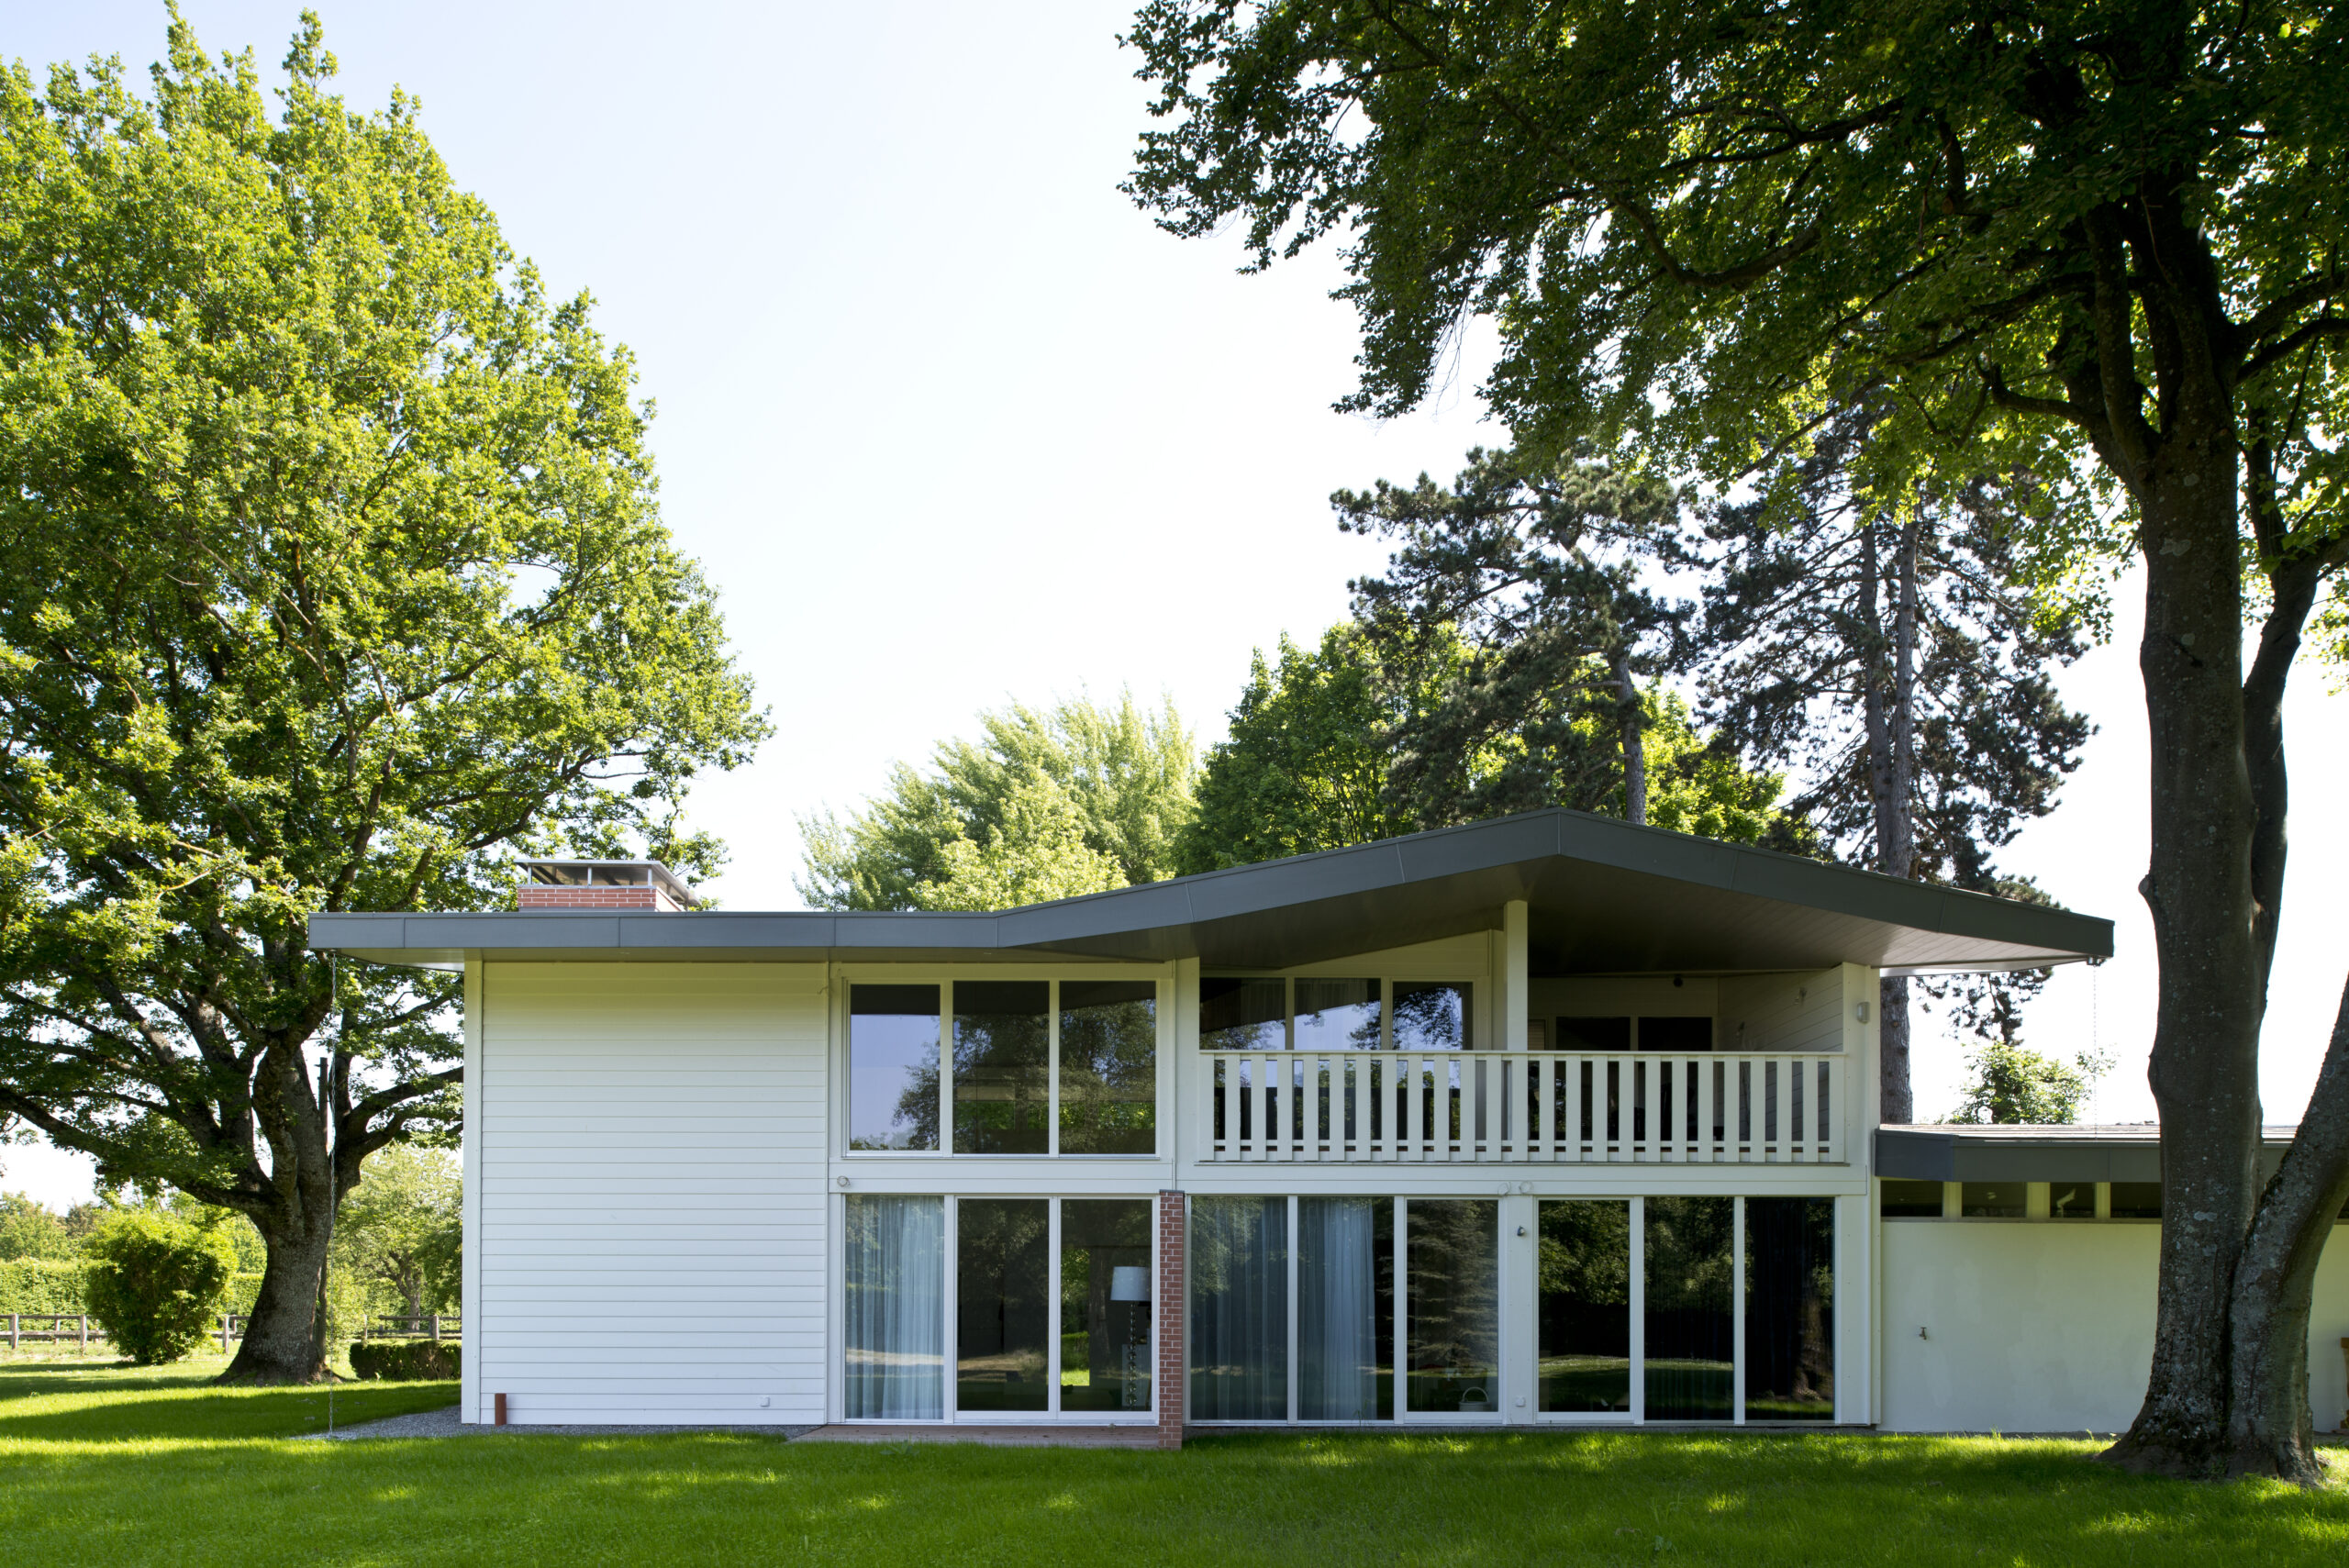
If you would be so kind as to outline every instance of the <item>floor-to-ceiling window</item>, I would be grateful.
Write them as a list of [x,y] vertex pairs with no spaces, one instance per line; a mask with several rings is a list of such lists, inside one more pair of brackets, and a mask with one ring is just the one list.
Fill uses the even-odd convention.
[[1406,1325],[1404,1341],[1408,1411],[1445,1415],[1489,1413],[1499,1408],[1499,1300],[1497,1258],[1498,1204],[1493,1199],[1412,1199],[1406,1201]]
[[1632,1408],[1631,1292],[1630,1201],[1622,1199],[1598,1200],[1545,1200],[1539,1205],[1539,1251],[1536,1264],[1539,1407],[1543,1413],[1627,1417]]
[[1307,1421],[1364,1421],[1388,1418],[1393,1415],[1394,1202],[1386,1198],[1338,1196],[1297,1198],[1297,1418]]
[[1190,1279],[1188,1418],[1198,1421],[1254,1421],[1288,1418],[1289,1269],[1288,1198],[1199,1195],[1191,1200],[1186,1264]]
[[1729,1421],[1734,1415],[1735,1199],[1712,1196],[1649,1196],[1644,1200],[1643,1414],[1647,1421]]
[[863,1419],[917,1420],[939,1418],[944,1412],[944,1199],[934,1196],[858,1196],[846,1199],[844,1279],[844,1416]]

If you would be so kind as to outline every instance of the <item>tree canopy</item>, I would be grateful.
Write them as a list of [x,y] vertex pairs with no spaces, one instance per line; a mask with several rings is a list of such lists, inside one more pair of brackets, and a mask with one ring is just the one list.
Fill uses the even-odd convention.
[[304,945],[312,911],[492,908],[508,899],[517,851],[640,852],[708,870],[718,846],[680,828],[679,802],[697,770],[744,761],[767,727],[725,651],[715,597],[662,525],[630,357],[594,331],[587,296],[551,302],[480,201],[456,187],[404,96],[362,115],[328,90],[336,68],[312,17],[293,40],[273,113],[250,52],[211,61],[177,15],[143,98],[116,62],[0,73],[0,1109],[96,1158],[105,1179],[156,1181],[250,1217],[270,1245],[267,1272],[234,1376],[308,1378],[323,1366],[318,1303],[335,1209],[373,1150],[455,1116],[462,1067],[451,982],[418,971],[336,967]]

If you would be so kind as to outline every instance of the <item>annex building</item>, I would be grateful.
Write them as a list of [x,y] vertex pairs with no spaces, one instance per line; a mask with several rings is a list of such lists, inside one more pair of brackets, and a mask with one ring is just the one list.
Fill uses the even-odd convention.
[[[1219,1424],[1828,1424],[1895,1429],[2114,1430],[2134,1414],[2151,1351],[2161,1182],[2153,1129],[1879,1127],[1876,1001],[1882,973],[2028,968],[2109,956],[2110,922],[1563,811],[1548,811],[996,914],[701,911],[665,870],[647,863],[540,862],[509,913],[314,916],[311,944],[363,961],[463,969],[466,1043],[463,1419],[520,1423],[1030,1423],[1153,1428],[1161,1443]],[[2310,1362],[2317,1426],[2343,1424],[2349,1245],[2335,1242],[2318,1277]]]

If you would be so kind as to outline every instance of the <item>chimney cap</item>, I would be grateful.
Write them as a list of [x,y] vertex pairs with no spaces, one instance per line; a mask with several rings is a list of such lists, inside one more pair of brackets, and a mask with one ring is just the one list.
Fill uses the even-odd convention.
[[698,905],[689,886],[662,862],[645,860],[533,859],[519,862],[529,882],[545,885],[584,887],[651,886],[662,889],[682,909],[692,909]]

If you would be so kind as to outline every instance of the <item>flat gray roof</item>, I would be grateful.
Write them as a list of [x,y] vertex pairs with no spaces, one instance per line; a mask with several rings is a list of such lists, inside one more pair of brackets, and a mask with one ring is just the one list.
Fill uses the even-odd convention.
[[996,913],[506,911],[480,913],[319,913],[308,917],[309,945],[383,962],[450,965],[475,954],[518,960],[828,960],[1033,961],[1041,957],[1154,962],[1192,956],[1216,966],[1278,968],[1499,928],[1503,904],[1521,898],[1530,904],[1530,959],[1534,974],[1750,972],[1825,968],[1846,961],[1892,969],[2016,970],[2110,956],[2113,926],[2101,919],[1561,809],[1553,809]]
[[[1885,1178],[1945,1181],[2158,1182],[2162,1179],[2158,1127],[2153,1124],[2059,1125],[1930,1124],[1881,1126],[1876,1133],[1876,1174]],[[2262,1171],[2271,1176],[2298,1129],[2292,1125],[2263,1128]]]

